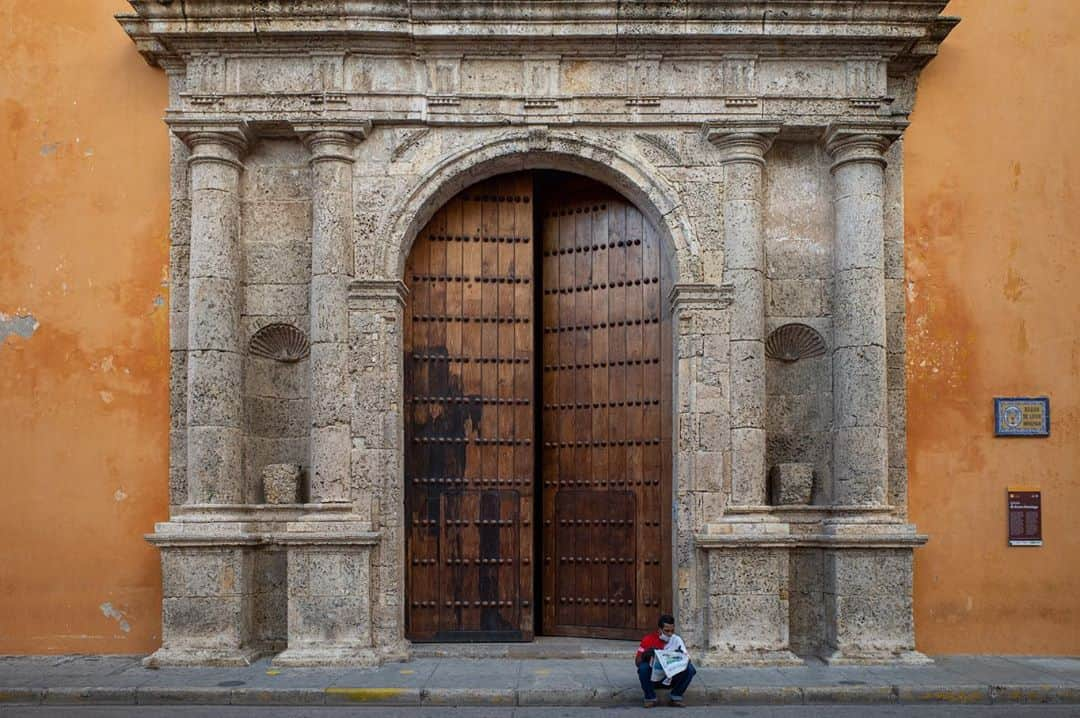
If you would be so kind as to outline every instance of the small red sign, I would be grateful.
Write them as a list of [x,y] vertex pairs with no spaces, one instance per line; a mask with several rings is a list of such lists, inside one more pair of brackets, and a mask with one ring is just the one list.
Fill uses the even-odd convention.
[[1008,516],[1009,546],[1042,546],[1041,521],[1041,492],[1036,490],[1018,489],[1008,489]]

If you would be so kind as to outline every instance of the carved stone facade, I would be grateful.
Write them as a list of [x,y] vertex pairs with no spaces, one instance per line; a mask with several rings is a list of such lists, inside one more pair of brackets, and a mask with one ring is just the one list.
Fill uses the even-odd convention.
[[[164,643],[149,664],[241,663],[273,651],[279,664],[370,663],[405,657],[402,356],[403,270],[413,239],[445,201],[480,180],[511,171],[554,169],[599,179],[635,203],[665,241],[678,282],[670,297],[673,320],[673,612],[701,663],[798,661],[797,654],[820,654],[836,662],[915,660],[912,618],[912,550],[926,540],[906,521],[902,139],[918,76],[956,20],[940,17],[944,1],[714,2],[660,3],[394,0],[275,3],[132,0],[135,13],[119,19],[146,57],[169,74],[172,145],[171,309],[172,393],[171,515],[148,539],[162,550]],[[269,503],[262,482],[266,466],[300,465],[307,476],[299,503]],[[826,346],[770,358],[765,339],[791,323],[814,331]],[[810,504],[770,503],[769,474],[813,483]],[[304,347],[252,351],[252,336],[272,324]]]

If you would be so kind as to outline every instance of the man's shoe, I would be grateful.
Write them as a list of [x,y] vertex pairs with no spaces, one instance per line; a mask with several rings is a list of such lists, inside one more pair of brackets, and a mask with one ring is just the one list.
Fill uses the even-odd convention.
[[671,699],[669,706],[675,708],[681,708],[685,707],[683,701],[680,699]]
[[647,709],[653,708],[657,705],[657,701],[654,699],[650,700],[646,698],[643,702],[643,707]]

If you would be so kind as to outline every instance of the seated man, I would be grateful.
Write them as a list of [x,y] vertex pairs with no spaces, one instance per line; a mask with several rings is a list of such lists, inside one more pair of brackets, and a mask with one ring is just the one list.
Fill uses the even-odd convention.
[[655,650],[680,651],[686,653],[685,644],[679,636],[674,633],[674,617],[666,614],[660,616],[658,622],[658,630],[645,636],[642,640],[636,654],[635,659],[641,686],[644,693],[644,708],[654,707],[657,701],[655,688],[670,686],[670,706],[682,708],[685,691],[696,672],[692,664],[688,662],[685,670],[669,678],[665,674],[654,654]]

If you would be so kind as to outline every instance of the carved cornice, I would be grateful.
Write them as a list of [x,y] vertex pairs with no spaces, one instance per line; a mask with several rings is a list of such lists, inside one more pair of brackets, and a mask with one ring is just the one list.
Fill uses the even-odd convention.
[[267,41],[293,43],[295,48],[313,50],[312,37],[330,37],[340,48],[347,39],[387,42],[412,51],[427,46],[445,53],[460,47],[511,41],[528,43],[531,53],[568,44],[632,41],[637,51],[670,54],[673,47],[697,55],[702,48],[682,46],[682,42],[712,44],[711,55],[768,48],[771,56],[797,55],[819,45],[831,54],[876,52],[894,62],[920,68],[932,55],[956,21],[940,17],[946,0],[751,0],[747,2],[719,2],[715,0],[684,0],[678,3],[624,3],[611,0],[454,0],[373,0],[362,3],[316,0],[300,3],[253,3],[249,0],[216,0],[212,2],[161,2],[157,0],[130,0],[134,13],[117,17],[151,63],[162,55],[190,50],[199,45],[249,42],[265,51]]
[[772,124],[757,122],[718,122],[705,124],[703,134],[721,153],[721,164],[749,162],[765,166],[764,156],[781,130],[780,123]]

